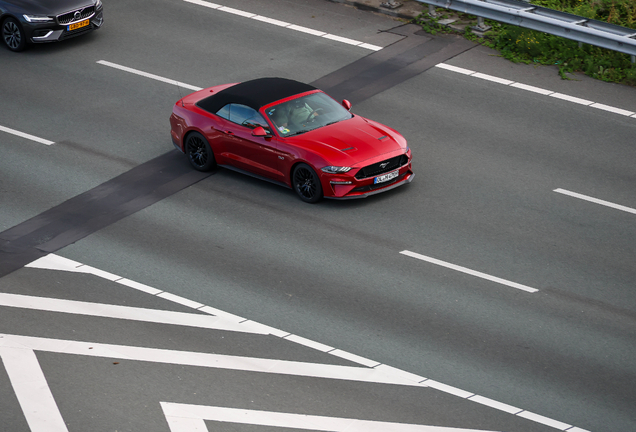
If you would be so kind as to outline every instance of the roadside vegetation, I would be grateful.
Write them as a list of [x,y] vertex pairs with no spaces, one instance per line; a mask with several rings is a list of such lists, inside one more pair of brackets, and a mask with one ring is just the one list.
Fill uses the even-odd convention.
[[[600,80],[636,86],[636,65],[632,63],[629,55],[585,44],[579,46],[578,42],[552,35],[511,25],[485,20],[486,24],[493,28],[479,38],[470,28],[476,24],[476,17],[452,13],[455,17],[468,24],[465,28],[465,37],[490,47],[500,52],[502,56],[512,61],[530,64],[556,65],[562,78],[568,80],[567,73],[580,72]],[[636,0],[532,0],[531,4],[569,13],[587,18],[631,28],[636,30]],[[421,15],[418,21],[427,32],[450,32],[450,27],[442,26],[437,22],[450,16],[448,10],[439,8],[438,13],[443,14],[432,19],[426,14]]]

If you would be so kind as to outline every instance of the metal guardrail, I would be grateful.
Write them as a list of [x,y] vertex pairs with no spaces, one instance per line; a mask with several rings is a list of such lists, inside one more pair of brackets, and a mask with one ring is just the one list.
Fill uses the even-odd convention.
[[472,15],[547,33],[631,55],[633,63],[636,55],[636,30],[538,6],[523,1],[507,0],[415,0],[419,2],[462,12]]

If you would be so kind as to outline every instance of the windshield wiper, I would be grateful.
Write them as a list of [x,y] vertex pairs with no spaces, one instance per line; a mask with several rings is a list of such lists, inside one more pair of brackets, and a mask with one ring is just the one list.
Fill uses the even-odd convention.
[[296,135],[305,133],[311,131],[308,129],[304,130],[301,130],[294,133],[290,135],[287,136],[294,136]]

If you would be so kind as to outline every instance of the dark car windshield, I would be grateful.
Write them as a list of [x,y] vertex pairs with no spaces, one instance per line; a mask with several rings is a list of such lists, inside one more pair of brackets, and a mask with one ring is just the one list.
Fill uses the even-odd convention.
[[351,118],[352,114],[332,98],[321,92],[317,92],[306,96],[296,98],[286,102],[272,106],[266,109],[266,113],[279,134],[284,137],[307,132],[324,126]]

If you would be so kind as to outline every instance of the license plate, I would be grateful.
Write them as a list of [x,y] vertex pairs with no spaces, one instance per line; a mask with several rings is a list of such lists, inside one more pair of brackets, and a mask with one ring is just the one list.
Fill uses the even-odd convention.
[[392,172],[391,172],[374,178],[374,184],[376,184],[386,182],[399,176],[399,171],[397,170]]
[[89,25],[90,21],[91,20],[87,19],[67,26],[67,30],[70,31],[87,26]]

